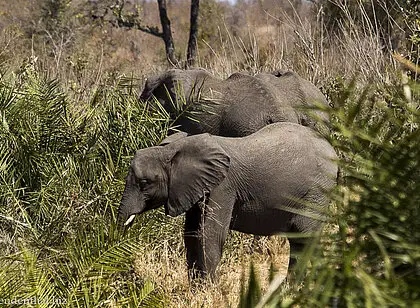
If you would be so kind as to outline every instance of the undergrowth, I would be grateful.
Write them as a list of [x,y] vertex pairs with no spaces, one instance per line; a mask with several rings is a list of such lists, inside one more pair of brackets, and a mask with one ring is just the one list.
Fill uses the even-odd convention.
[[116,210],[124,182],[125,172],[135,149],[146,147],[156,143],[164,136],[169,123],[166,115],[149,109],[147,105],[139,102],[133,89],[127,86],[123,78],[115,79],[112,84],[97,84],[86,101],[73,100],[60,86],[60,81],[43,76],[35,66],[28,66],[25,71],[17,74],[2,74],[0,81],[0,186],[1,254],[0,299],[25,299],[36,298],[45,307],[60,306],[60,303],[50,303],[53,298],[62,300],[70,307],[77,306],[94,307],[101,303],[118,304],[137,307],[140,302],[148,303],[152,306],[162,302],[162,295],[157,291],[153,282],[136,279],[127,274],[139,245],[139,238],[148,236],[154,225],[145,224],[128,234],[121,234],[115,227]]

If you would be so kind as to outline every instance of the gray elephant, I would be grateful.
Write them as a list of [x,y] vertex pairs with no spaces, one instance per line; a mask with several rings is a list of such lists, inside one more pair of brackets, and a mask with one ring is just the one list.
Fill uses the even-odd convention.
[[[179,129],[190,134],[197,134],[206,132],[215,135],[237,137],[245,136],[257,131],[268,124],[278,122],[289,122],[311,127],[320,132],[325,132],[325,126],[309,116],[307,108],[313,107],[317,103],[327,106],[328,104],[325,97],[316,86],[291,71],[278,71],[270,74],[264,73],[253,76],[242,73],[235,73],[225,80],[217,78],[202,69],[185,70],[173,69],[147,80],[143,91],[139,98],[144,101],[153,101],[153,97],[157,99],[173,120],[175,125],[179,125]],[[318,110],[313,112],[323,121],[327,121],[326,115]]]
[[[131,163],[119,211],[120,222],[126,221],[125,225],[129,225],[136,215],[164,205],[166,214],[174,217],[186,212],[184,240],[186,246],[188,268],[197,276],[207,276],[214,277],[217,264],[220,260],[224,243],[229,229],[257,235],[271,235],[284,232],[296,232],[308,235],[319,230],[322,225],[322,216],[328,205],[328,199],[325,194],[335,185],[337,172],[336,155],[330,144],[311,129],[297,124],[284,122],[271,124],[257,132],[245,137],[237,138],[214,136],[207,133],[189,136],[184,133],[178,133],[170,136],[159,146],[138,150]],[[291,246],[291,262],[295,261],[293,255],[301,250],[305,242],[302,238],[289,238]]]

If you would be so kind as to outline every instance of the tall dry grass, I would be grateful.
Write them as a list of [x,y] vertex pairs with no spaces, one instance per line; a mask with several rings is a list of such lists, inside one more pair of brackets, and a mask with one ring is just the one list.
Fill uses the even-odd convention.
[[[346,16],[345,22],[339,23],[333,32],[325,27],[323,8],[307,4],[299,5],[291,1],[282,1],[281,5],[265,4],[231,8],[223,4],[215,4],[209,7],[214,13],[202,14],[210,20],[205,20],[207,32],[200,36],[198,65],[208,69],[223,78],[236,71],[246,71],[252,74],[280,69],[292,69],[320,86],[327,86],[332,78],[350,78],[356,74],[366,83],[369,80],[387,82],[395,78],[394,74],[397,64],[390,54],[384,51],[381,43],[379,31],[365,13],[361,22],[343,1],[340,7],[342,15]],[[9,21],[5,25],[0,38],[3,47],[2,58],[6,61],[12,61],[15,69],[21,65],[22,61],[31,57],[38,60],[51,76],[56,76],[77,90],[88,88],[97,81],[120,74],[139,78],[141,84],[145,77],[171,67],[165,60],[163,41],[159,38],[135,30],[119,29],[107,24],[92,23],[81,9],[82,1],[74,1],[63,24],[73,26],[65,32],[56,34],[46,31],[40,26],[31,26],[32,36],[23,31],[25,24],[19,24],[19,28]],[[188,4],[181,1],[181,5],[169,7],[173,20],[174,38],[181,61],[187,41],[185,33],[188,26],[188,19],[184,12],[188,10]],[[157,5],[147,2],[141,13],[145,24],[159,25]],[[23,15],[31,24],[37,24],[36,17]],[[5,17],[13,14],[7,8],[3,8]],[[21,9],[24,4],[20,4],[15,10]],[[77,19],[70,14],[77,14]]]
[[241,37],[233,36],[226,24],[219,27],[219,43],[214,46],[207,44],[207,48],[213,53],[213,57],[208,61],[199,61],[200,65],[206,67],[224,77],[236,71],[244,70],[253,74],[281,69],[291,69],[320,86],[327,86],[331,79],[337,78],[350,79],[356,75],[363,84],[370,82],[385,83],[396,81],[398,64],[389,52],[385,50],[381,42],[379,33],[370,19],[365,15],[361,24],[347,6],[343,5],[340,8],[347,18],[345,23],[339,23],[338,28],[332,31],[325,27],[322,8],[312,7],[309,15],[301,16],[297,10],[281,11],[274,15],[268,11],[264,11],[268,20],[265,25],[257,24],[249,24]]
[[[185,255],[182,240],[174,244],[164,238],[158,245],[146,246],[137,253],[134,263],[134,270],[141,277],[154,281],[166,296],[167,306],[174,307],[230,307],[238,305],[242,284],[246,283],[249,276],[249,265],[251,261],[255,264],[256,270],[261,281],[263,290],[267,289],[272,265],[276,274],[286,275],[288,258],[288,248],[287,241],[279,237],[263,238],[256,242],[252,237],[239,234],[233,234],[227,243],[218,273],[219,279],[213,283],[208,282],[191,286],[187,278]],[[182,234],[178,233],[178,238],[182,239]]]

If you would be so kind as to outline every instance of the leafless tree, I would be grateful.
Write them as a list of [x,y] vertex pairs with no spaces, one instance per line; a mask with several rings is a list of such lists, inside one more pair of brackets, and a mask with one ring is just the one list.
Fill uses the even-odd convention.
[[199,4],[199,0],[191,0],[190,23],[190,32],[188,44],[187,55],[187,66],[189,67],[194,66],[196,58],[197,50],[197,44],[198,26]]
[[[165,45],[166,57],[170,64],[175,66],[179,66],[179,62],[176,58],[175,53],[175,47],[172,35],[171,25],[167,10],[167,0],[157,0],[162,30],[161,32],[157,26],[143,25],[138,15],[134,14],[125,15],[124,10],[125,0],[115,0],[115,4],[106,6],[101,15],[97,13],[100,10],[92,10],[97,12],[90,16],[94,19],[98,19],[102,21],[106,21],[116,27],[140,30],[151,35],[153,35],[163,39]],[[191,0],[190,23],[190,32],[188,44],[186,66],[189,67],[194,66],[197,54],[198,19],[199,13],[199,0]],[[104,18],[111,11],[114,18]],[[95,5],[99,2],[94,1]]]
[[159,9],[159,12],[162,29],[162,37],[164,41],[165,45],[166,54],[168,61],[172,64],[178,63],[177,62],[175,55],[175,49],[171,31],[170,21],[167,14],[167,9],[166,0],[157,0]]

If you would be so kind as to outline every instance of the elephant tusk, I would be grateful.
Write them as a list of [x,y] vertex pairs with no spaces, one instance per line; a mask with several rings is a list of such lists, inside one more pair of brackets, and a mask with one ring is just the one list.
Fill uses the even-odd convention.
[[136,215],[131,215],[124,224],[124,226],[126,226],[132,222],[134,220],[135,216]]

